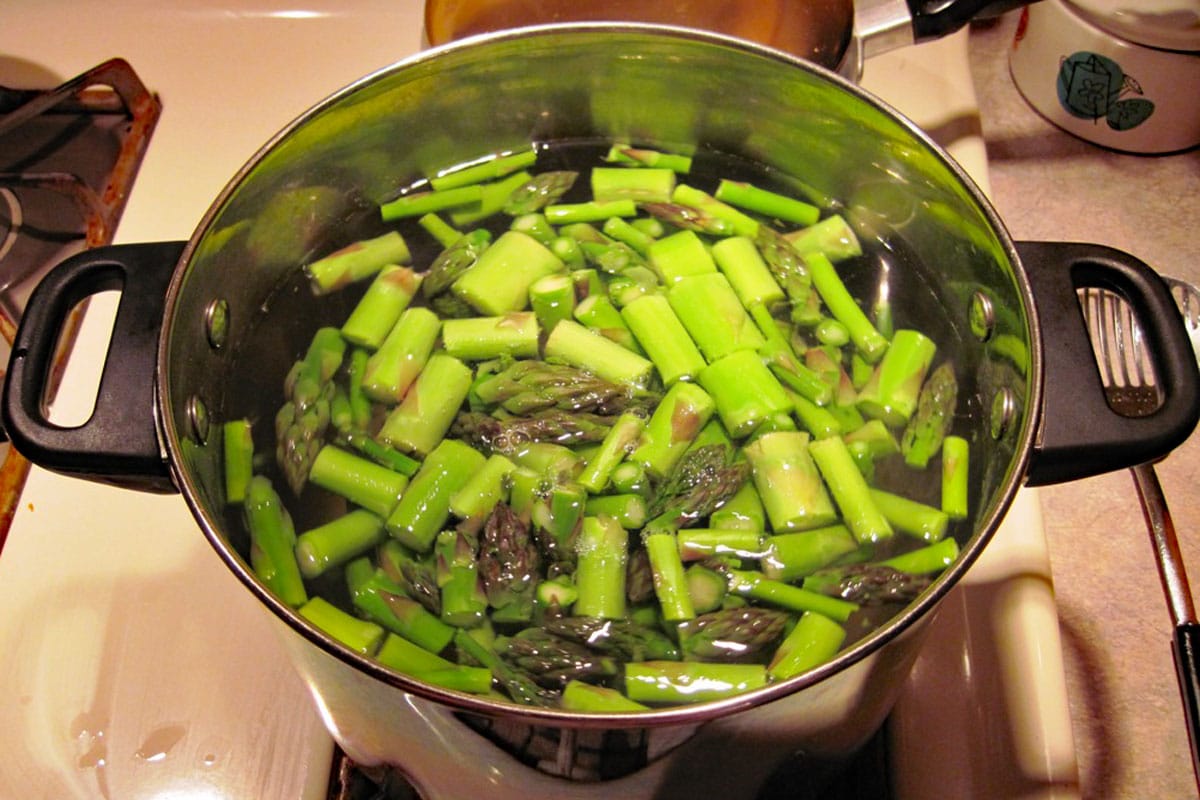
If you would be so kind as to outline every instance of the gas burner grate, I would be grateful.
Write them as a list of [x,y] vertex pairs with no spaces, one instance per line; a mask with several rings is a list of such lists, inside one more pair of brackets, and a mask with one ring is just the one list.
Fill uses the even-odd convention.
[[[785,764],[767,781],[760,794],[760,800],[858,800],[865,798],[888,800],[894,796],[888,777],[887,727],[886,723],[850,761],[820,782],[821,786],[813,787],[811,777],[805,774],[803,762]],[[366,767],[358,765],[336,745],[327,796],[329,800],[422,800],[422,796],[400,770],[384,766]]]
[[[51,90],[0,87],[0,355],[0,364],[6,364],[15,332],[30,293],[54,265],[83,250],[110,243],[162,109],[158,97],[149,91],[126,60],[111,59]],[[0,549],[3,544],[30,465],[6,444],[0,446]],[[61,352],[66,352],[74,339],[81,312],[76,310],[63,333]]]

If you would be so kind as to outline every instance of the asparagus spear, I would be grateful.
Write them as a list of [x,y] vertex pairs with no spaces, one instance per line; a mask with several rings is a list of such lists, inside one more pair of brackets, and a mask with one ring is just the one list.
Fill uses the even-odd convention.
[[717,509],[710,514],[709,524],[714,529],[760,532],[765,529],[766,517],[762,502],[752,480],[747,479],[742,486]]
[[594,683],[610,679],[619,674],[620,665],[617,659],[597,652],[586,646],[554,635],[541,628],[527,628],[506,641],[503,649],[499,651],[502,658],[531,676],[541,686],[561,691],[572,680]]
[[645,388],[653,370],[652,362],[572,320],[562,320],[553,328],[544,345],[544,353],[547,359],[554,359],[579,368],[590,370],[603,379],[634,388]]
[[483,191],[481,184],[475,183],[438,190],[413,192],[380,205],[380,218],[384,223],[408,217],[419,217],[428,213],[453,209],[465,206],[478,205],[482,199]]
[[803,255],[820,254],[835,262],[862,255],[861,245],[853,230],[841,215],[832,215],[809,226],[785,235],[795,250]]
[[532,442],[552,442],[569,445],[603,441],[616,418],[581,412],[568,412],[556,409],[544,409],[527,415],[502,419],[480,412],[459,412],[451,426],[451,434],[468,442],[483,451],[513,456]]
[[756,529],[688,528],[679,530],[677,537],[681,558],[685,561],[697,561],[712,557],[731,556],[738,558],[755,560],[766,557],[769,553],[761,526]]
[[367,358],[362,377],[362,392],[373,400],[390,405],[400,402],[431,356],[441,328],[441,320],[426,307],[413,307],[402,312],[396,323],[375,352]]
[[427,611],[436,616],[441,616],[440,593],[437,581],[436,568],[431,559],[418,560],[410,551],[394,539],[388,539],[379,546],[377,557],[379,568],[390,579],[402,588],[404,594],[421,604]]
[[570,616],[546,620],[541,624],[544,629],[555,636],[586,645],[593,650],[617,656],[624,661],[640,661],[654,659],[678,660],[681,651],[672,640],[660,631],[627,619],[605,619],[581,616]]
[[368,557],[360,557],[347,564],[345,571],[347,585],[354,607],[369,619],[432,653],[441,652],[453,638],[454,629],[405,594],[403,588],[388,577],[385,571],[376,568]]
[[819,571],[805,578],[803,584],[804,588],[864,606],[887,604],[904,604],[913,601],[932,581],[927,574],[911,574],[881,564],[858,564]]
[[671,196],[671,201],[676,204],[696,209],[709,216],[726,222],[730,234],[752,237],[756,235],[760,225],[758,221],[732,206],[717,199],[696,187],[681,183],[676,186]]
[[552,242],[558,237],[558,233],[541,212],[533,211],[516,214],[510,224],[510,229],[525,233],[553,250]]
[[936,351],[936,345],[921,332],[910,329],[896,330],[891,343],[868,382],[859,393],[858,408],[868,417],[879,419],[894,427],[906,424],[915,411],[923,383]]
[[954,561],[959,552],[958,544],[953,538],[945,538],[936,542],[892,557],[880,562],[884,566],[911,574],[932,574],[940,572]]
[[757,572],[732,569],[726,570],[731,591],[742,596],[793,611],[803,612],[814,611],[840,621],[845,621],[859,608],[857,603],[834,597],[779,581],[772,580]]
[[751,468],[747,461],[731,461],[732,449],[725,444],[700,446],[685,453],[669,476],[658,489],[647,510],[647,514],[671,527],[687,527],[706,517],[736,493],[749,476]]
[[434,190],[444,190],[478,183],[502,177],[531,166],[536,162],[537,154],[533,147],[512,153],[494,155],[478,163],[473,163],[463,166],[457,166],[441,171],[428,180]]
[[387,265],[409,263],[411,256],[407,243],[397,231],[391,231],[373,239],[356,242],[307,265],[305,269],[315,294],[328,294],[350,284],[375,274]]
[[440,217],[436,212],[429,212],[418,218],[418,224],[444,248],[451,247],[462,237],[463,233]]
[[773,655],[767,668],[773,680],[784,680],[807,671],[831,659],[839,650],[847,635],[846,630],[834,620],[814,612],[805,612]]
[[601,229],[604,234],[632,248],[640,255],[644,257],[648,256],[650,248],[656,239],[624,218],[618,217],[612,217],[605,221]]
[[[685,229],[655,241],[648,252],[649,261],[655,271],[668,286],[681,278],[697,275],[717,272],[717,268],[703,241],[694,230]],[[658,204],[649,204],[647,208],[653,207]]]
[[871,489],[870,494],[875,505],[893,527],[909,535],[932,543],[940,540],[945,536],[951,516],[940,508],[927,505],[896,494],[877,489]]
[[688,566],[684,574],[688,592],[694,611],[698,614],[707,614],[722,608],[728,597],[728,588],[726,579],[721,573],[702,563],[693,563]]
[[889,348],[887,339],[878,331],[850,294],[829,258],[821,253],[813,253],[804,257],[813,285],[833,316],[848,328],[850,338],[861,355],[869,363],[877,363]]
[[[561,320],[573,318],[577,303],[574,281],[569,274],[558,273],[538,279],[529,288],[530,305],[542,330],[549,331]],[[537,356],[536,340],[532,355]]]
[[763,189],[747,182],[722,179],[714,194],[715,198],[724,202],[780,220],[809,227],[818,221],[820,211],[817,207],[790,197]]
[[755,246],[772,276],[794,306],[800,306],[807,302],[812,295],[811,288],[812,280],[807,267],[800,255],[782,235],[768,226],[761,226],[753,239]]
[[890,538],[893,534],[893,530],[887,519],[876,506],[867,484],[842,439],[837,436],[810,442],[808,449],[837,505],[848,528],[860,543],[873,543]]
[[330,420],[330,401],[334,393],[334,387],[330,380],[341,366],[347,346],[336,328],[322,326],[314,335],[303,359],[295,363],[287,376],[284,389],[285,401],[275,419],[277,445],[276,452],[277,461],[293,493],[298,495],[302,491],[312,464],[320,448]]
[[941,447],[944,438],[952,423],[957,401],[957,383],[952,364],[946,361],[930,373],[925,380],[918,397],[916,410],[906,426],[902,435],[900,445],[907,464],[923,469]]
[[647,661],[627,664],[625,668],[625,687],[627,696],[634,701],[652,706],[693,704],[732,697],[767,685],[766,669],[763,665],[662,661]]
[[613,144],[604,159],[609,162],[632,166],[655,167],[669,169],[677,173],[687,174],[691,170],[692,160],[690,156],[673,153],[667,153],[647,148],[634,147],[628,144]]
[[655,592],[664,621],[677,622],[694,618],[695,614],[674,529],[653,523],[643,532],[642,545],[649,558]]
[[381,443],[367,435],[356,430],[346,430],[339,433],[334,442],[392,471],[411,477],[420,467],[420,462],[395,449]]
[[443,440],[470,389],[473,371],[459,360],[445,353],[433,353],[402,400],[389,414],[378,435],[379,440],[420,457],[428,453]]
[[298,608],[298,613],[318,628],[351,649],[365,655],[373,655],[384,638],[385,632],[381,626],[372,622],[360,619],[340,609],[319,596],[314,596]]
[[492,454],[480,469],[470,476],[465,484],[451,496],[449,506],[451,512],[461,520],[460,525],[465,527],[471,532],[475,532],[484,526],[486,519],[492,514],[495,507],[508,496],[508,476],[516,469],[516,465],[509,459],[500,454]]
[[644,428],[645,423],[641,415],[627,411],[618,416],[603,439],[601,446],[589,460],[584,470],[579,477],[579,483],[592,493],[599,493],[607,487],[614,469],[630,451]]
[[563,262],[542,244],[526,234],[511,230],[503,233],[481,253],[475,263],[455,280],[451,286],[453,293],[485,315],[494,316],[522,310],[528,305],[528,288],[540,278],[564,270]]
[[341,327],[342,336],[350,343],[373,350],[379,347],[418,291],[422,277],[409,268],[391,265],[382,268]]
[[523,170],[481,185],[479,203],[461,206],[450,211],[451,222],[458,226],[467,226],[481,221],[500,213],[513,195],[534,177],[529,172]]
[[485,404],[502,406],[506,411],[520,415],[547,408],[575,411],[589,411],[605,415],[616,414],[628,409],[648,405],[656,399],[652,394],[635,393],[630,386],[607,380],[584,368],[535,360],[514,361],[510,366],[480,382],[475,389],[476,394]]
[[[604,293],[590,294],[578,303],[572,313],[574,319],[589,329],[619,344],[638,355],[645,355],[644,350],[635,336],[626,320],[608,295]],[[615,285],[615,281],[608,284],[610,290]],[[627,277],[633,270],[629,270],[626,273]]]
[[375,655],[377,661],[397,671],[410,675],[419,680],[445,688],[475,694],[488,694],[492,687],[492,674],[487,668],[456,664],[427,651],[397,635],[388,632]]
[[705,361],[666,297],[659,294],[647,294],[625,305],[620,312],[621,317],[654,364],[664,385],[670,387],[678,381],[694,379],[705,366]]
[[669,169],[648,167],[637,169],[629,169],[621,167],[594,167],[590,174],[592,194],[595,201],[603,203],[619,200],[631,200],[637,202],[669,202],[675,186],[675,173]]
[[575,579],[579,594],[574,611],[579,615],[611,619],[619,619],[625,615],[625,583],[628,552],[628,534],[615,520],[605,517],[585,517],[576,544],[577,565]]
[[409,480],[407,476],[348,452],[334,445],[324,445],[313,462],[310,477],[313,483],[341,496],[381,517],[386,517],[395,507]]
[[424,275],[421,288],[422,294],[428,299],[439,295],[451,287],[453,283],[475,265],[492,240],[491,232],[481,228],[462,235],[444,249],[432,262]]
[[578,591],[571,579],[565,575],[558,575],[539,582],[534,591],[534,613],[535,619],[546,621],[560,618],[564,613],[564,609],[571,607],[578,598]]
[[595,713],[623,713],[649,710],[648,706],[632,701],[616,689],[590,684],[580,681],[569,681],[562,691],[561,704],[564,710]]
[[759,304],[770,308],[784,301],[786,296],[751,237],[735,236],[717,241],[710,247],[713,258],[721,272],[728,280],[744,307],[749,309]]
[[708,273],[679,279],[670,288],[667,295],[671,307],[707,361],[712,363],[738,350],[756,350],[765,344],[763,337],[742,304],[728,279],[722,273]]
[[292,521],[268,478],[256,475],[248,483],[243,508],[247,528],[250,534],[252,567],[259,579],[284,602],[293,607],[303,606],[308,597],[293,549],[296,539]]
[[602,222],[613,216],[622,217],[634,217],[637,213],[637,205],[632,199],[625,198],[604,201],[596,200],[565,204],[556,204],[545,207],[544,212],[548,220],[553,224],[564,225],[574,223],[585,223]]
[[472,537],[460,531],[444,530],[437,534],[434,547],[437,567],[437,576],[441,598],[441,621],[458,628],[474,628],[485,623],[488,604],[477,562],[477,544]]
[[[663,478],[672,472],[693,441],[711,417],[715,406],[710,396],[696,384],[680,381],[671,386],[645,426],[640,443],[630,456],[631,461],[642,465],[648,473],[658,478]],[[657,515],[652,508],[650,512],[652,517]]]
[[698,376],[699,383],[711,396],[716,406],[716,412],[729,433],[736,437],[744,437],[764,421],[776,414],[791,412],[793,402],[778,380],[753,350],[735,350],[708,365]]
[[460,630],[455,633],[454,643],[459,655],[459,663],[474,663],[489,669],[494,679],[514,701],[521,704],[542,707],[552,707],[558,704],[559,693],[539,686],[527,673],[513,666],[500,657],[495,650],[479,639],[472,637],[468,631]]
[[510,215],[516,216],[540,211],[549,205],[557,203],[573,186],[578,176],[577,172],[565,170],[540,172],[530,178],[512,192],[504,203],[503,210]]
[[575,564],[574,550],[586,511],[586,492],[581,486],[573,482],[556,479],[553,485],[540,497],[535,500],[531,512],[535,538],[543,553],[561,569],[568,569]]
[[810,574],[857,550],[859,546],[858,542],[844,525],[837,524],[801,532],[780,534],[770,537],[767,542],[767,551],[762,560],[762,571],[768,578],[787,582]]
[[224,467],[223,471],[226,502],[232,504],[240,503],[245,499],[246,490],[253,473],[253,463],[254,445],[250,420],[240,419],[226,422],[222,427],[223,463]]
[[447,319],[442,324],[442,337],[444,350],[451,356],[464,360],[480,361],[508,356],[516,358],[536,357],[539,349],[539,328],[537,316],[531,312],[511,312],[500,316]]
[[295,548],[295,554],[304,577],[310,579],[318,577],[329,569],[355,558],[381,542],[385,536],[383,521],[378,515],[364,509],[353,509],[347,513],[328,522],[305,531],[298,536]]
[[449,516],[450,499],[486,461],[484,456],[466,444],[454,439],[445,439],[430,452],[393,511],[386,519],[387,531],[401,543],[420,554],[428,551],[436,535]]
[[715,662],[752,660],[759,654],[774,646],[782,637],[790,619],[790,614],[781,610],[747,606],[722,610],[700,615],[677,626],[681,650],[685,659]]
[[942,445],[942,461],[943,465],[941,503],[942,510],[953,519],[965,519],[968,515],[969,444],[965,438],[954,436],[946,436]]
[[810,436],[803,432],[775,432],[758,437],[745,447],[744,451],[752,469],[753,479],[773,529],[778,532],[801,530],[832,524],[837,518],[837,513],[809,453]]
[[654,577],[647,551],[641,547],[635,547],[629,555],[626,570],[626,598],[629,603],[635,605],[647,604],[655,598]]
[[506,503],[497,503],[486,520],[481,537],[478,564],[479,573],[490,606],[503,616],[505,620],[528,619],[532,613],[533,597],[540,566],[539,551],[531,539],[528,527]]

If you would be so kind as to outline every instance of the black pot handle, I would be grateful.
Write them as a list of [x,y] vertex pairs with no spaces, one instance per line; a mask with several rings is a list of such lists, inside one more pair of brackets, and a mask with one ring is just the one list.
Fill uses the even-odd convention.
[[[1182,319],[1167,286],[1147,264],[1122,251],[1094,244],[1043,242],[1018,242],[1017,249],[1034,293],[1038,319],[1042,330],[1045,375],[1041,425],[1027,477],[1028,485],[1045,485],[1095,475],[1160,459],[1188,438],[1200,418],[1200,372]],[[1127,417],[1112,410],[1108,405],[1076,290],[1089,287],[1110,289],[1128,301],[1141,327],[1163,397],[1162,406],[1144,417]]]
[[993,17],[1005,12],[1032,4],[1032,0],[907,0],[912,20],[914,39],[918,43],[942,37],[958,30],[973,20]]
[[[35,464],[57,472],[123,487],[164,493],[176,491],[159,444],[155,407],[156,358],[167,288],[185,242],[164,242],[89,249],[58,264],[35,288],[24,311],[12,349],[2,397],[3,426],[15,449]],[[84,299],[107,290],[120,290],[120,298],[93,414],[81,426],[65,427],[53,423],[46,417],[44,399],[59,337],[72,310]]]

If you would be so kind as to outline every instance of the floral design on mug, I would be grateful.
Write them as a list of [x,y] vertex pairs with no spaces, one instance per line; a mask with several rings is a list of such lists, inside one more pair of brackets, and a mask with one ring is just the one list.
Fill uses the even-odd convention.
[[1125,74],[1118,63],[1107,57],[1087,51],[1080,51],[1061,59],[1057,80],[1058,99],[1065,110],[1076,117],[1094,120],[1105,119],[1109,127],[1117,131],[1129,130],[1145,122],[1153,113],[1155,104],[1145,97],[1141,85],[1131,76]]

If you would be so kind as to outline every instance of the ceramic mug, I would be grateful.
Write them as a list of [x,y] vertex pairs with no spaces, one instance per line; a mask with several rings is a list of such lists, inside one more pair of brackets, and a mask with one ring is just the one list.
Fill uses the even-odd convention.
[[[1010,55],[1010,67],[1015,84],[1027,101],[1053,124],[1085,140],[1119,151],[1143,154],[1160,154],[1184,150],[1200,144],[1200,39],[1193,31],[1200,28],[1185,15],[1178,17],[1184,29],[1166,29],[1150,25],[1151,21],[1105,14],[1098,0],[1078,5],[1059,0],[1046,0],[1024,8]],[[1159,22],[1168,17],[1154,15]]]

